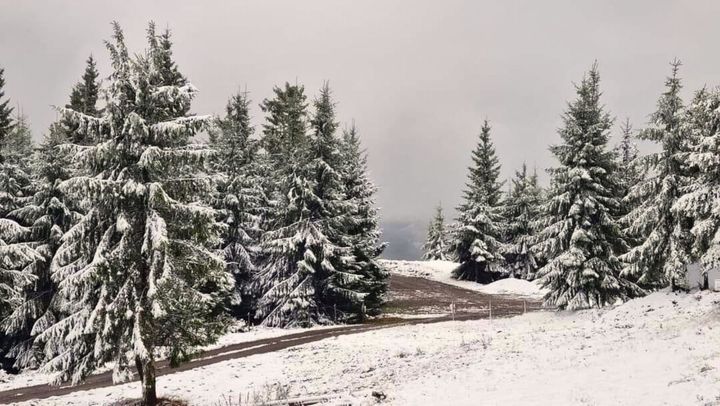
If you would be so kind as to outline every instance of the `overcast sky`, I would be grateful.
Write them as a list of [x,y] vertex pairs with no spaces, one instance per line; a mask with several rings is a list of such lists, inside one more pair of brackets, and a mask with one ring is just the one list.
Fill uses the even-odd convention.
[[573,81],[578,81],[596,58],[599,63],[606,106],[619,121],[628,116],[636,126],[642,125],[653,108],[669,69],[668,62],[676,56],[682,60],[687,95],[699,86],[720,84],[720,54],[718,50],[720,2],[714,1],[463,1],[223,1],[0,1],[0,65],[6,69],[6,94],[28,115],[38,139],[55,117],[50,105],[66,104],[71,86],[79,80],[88,54],[96,55],[103,78],[108,74],[107,55],[102,43],[111,33],[110,22],[115,19],[123,26],[130,47],[138,52],[145,44],[144,31],[149,20],[173,30],[176,59],[183,73],[201,90],[193,109],[194,113],[220,113],[229,95],[245,85],[255,102],[255,123],[263,120],[257,104],[271,93],[273,85],[299,80],[313,96],[324,80],[329,80],[337,99],[340,121],[355,120],[369,154],[370,170],[380,189],[378,199],[385,221],[426,222],[437,202],[453,208],[459,201],[471,152],[484,117],[490,120],[504,176],[508,176],[525,161],[541,170],[555,164],[546,146],[559,140],[556,132],[566,101],[573,97]]

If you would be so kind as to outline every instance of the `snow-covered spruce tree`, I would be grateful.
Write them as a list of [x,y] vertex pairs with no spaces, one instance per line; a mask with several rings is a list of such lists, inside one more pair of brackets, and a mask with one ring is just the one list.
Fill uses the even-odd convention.
[[341,141],[337,133],[338,125],[336,121],[335,104],[329,84],[325,82],[313,102],[314,114],[310,121],[309,178],[313,186],[308,204],[309,218],[320,233],[325,237],[326,241],[311,248],[316,259],[315,274],[320,313],[335,322],[354,321],[364,318],[364,307],[363,276],[356,273],[358,267],[354,266],[355,258],[351,251],[352,239],[345,228],[351,220],[347,218],[356,214],[353,202],[346,199],[343,175],[343,161]]
[[[31,134],[25,118],[21,116],[6,122],[0,130],[0,168],[0,367],[9,368],[14,362],[18,340],[14,332],[19,310],[22,310],[26,292],[36,284],[36,275],[34,264],[41,258],[37,251],[25,242],[31,236],[31,229],[18,222],[16,217],[12,215],[14,211],[25,206],[32,195],[32,185],[29,172],[28,160],[32,147]],[[0,105],[0,110],[7,110],[6,102]],[[0,97],[3,92],[0,87]]]
[[212,342],[225,327],[225,320],[213,311],[233,289],[232,277],[226,272],[222,255],[211,248],[219,245],[220,224],[215,222],[215,211],[199,203],[201,196],[212,192],[212,182],[198,173],[210,151],[188,145],[189,138],[206,125],[212,117],[182,116],[175,112],[188,110],[196,89],[191,85],[166,85],[161,76],[155,48],[131,58],[120,27],[114,22],[114,42],[106,42],[113,64],[103,113],[98,119],[70,109],[61,109],[64,116],[79,124],[79,129],[99,141],[96,145],[80,147],[69,145],[64,148],[77,150],[74,158],[80,173],[60,184],[60,190],[73,199],[89,199],[93,207],[82,220],[65,234],[51,266],[52,278],[59,286],[53,304],[66,316],[42,332],[36,339],[49,359],[44,368],[47,372],[57,372],[54,382],[71,381],[76,383],[107,362],[114,362],[113,379],[121,382],[131,377],[131,364],[138,369],[142,385],[143,405],[154,405],[157,399],[155,388],[155,356],[160,349],[167,349],[172,363],[181,361],[192,347]]
[[720,94],[717,89],[710,91],[703,89],[697,92],[691,104],[687,107],[683,125],[683,132],[691,142],[688,153],[679,155],[686,164],[689,174],[693,178],[683,190],[681,196],[672,207],[672,212],[675,217],[692,219],[693,251],[693,260],[699,259],[706,269],[717,268],[720,264],[720,211],[716,205],[720,200],[720,122]]
[[12,118],[12,114],[13,108],[9,106],[10,100],[8,99],[3,100],[5,97],[4,87],[5,85],[4,73],[4,69],[0,67],[0,143],[4,142],[8,135],[14,128],[14,123]]
[[[3,332],[8,336],[9,349],[8,354],[17,368],[38,367],[42,355],[33,344],[34,337],[53,324],[59,316],[50,305],[56,290],[56,283],[52,281],[49,268],[59,246],[61,237],[81,216],[79,206],[69,206],[67,200],[58,187],[59,183],[70,178],[71,161],[68,152],[60,150],[59,146],[72,141],[78,145],[93,143],[76,132],[79,126],[71,121],[62,118],[51,126],[49,132],[40,148],[32,157],[32,171],[35,193],[30,201],[7,214],[8,218],[27,228],[22,239],[23,247],[35,250],[34,254],[17,264],[34,278],[32,284],[27,284],[21,292],[22,301],[14,307],[12,312],[2,323]],[[68,107],[85,114],[96,116],[98,112],[96,107],[99,91],[98,76],[92,56],[88,59],[83,80],[73,87]],[[30,139],[29,132],[16,140],[14,149],[20,149],[13,155],[23,158],[30,158]]]
[[165,85],[182,86],[186,84],[187,80],[181,73],[176,63],[173,58],[171,32],[169,28],[165,29],[162,34],[156,36],[155,29],[155,24],[151,21],[147,34],[150,47],[153,51],[153,54],[156,59],[154,62],[158,70],[158,74],[162,81]]
[[680,218],[673,213],[672,208],[691,180],[686,172],[684,154],[688,149],[688,138],[684,132],[682,123],[685,110],[680,95],[681,81],[677,74],[681,63],[675,59],[672,63],[672,75],[665,81],[666,89],[658,101],[658,110],[652,114],[650,127],[639,131],[638,138],[657,142],[662,148],[660,152],[652,153],[639,159],[640,164],[644,167],[644,178],[633,186],[625,200],[633,208],[623,219],[627,234],[640,242],[620,258],[626,263],[622,275],[634,279],[642,286],[652,287],[681,284],[684,282],[685,266],[691,262],[692,235],[689,230],[691,226],[686,218]]
[[259,296],[255,317],[267,325],[279,326],[310,325],[316,320],[318,314],[312,277],[313,267],[304,260],[305,238],[301,235],[300,222],[307,219],[307,210],[304,199],[310,192],[304,169],[308,165],[307,104],[303,86],[285,83],[284,87],[274,87],[275,97],[261,102],[261,108],[266,114],[261,143],[267,155],[268,165],[272,170],[267,192],[273,202],[265,222],[265,229],[269,231],[264,235],[261,247],[263,260],[252,283],[252,290]]
[[629,119],[625,119],[621,127],[622,132],[620,141],[614,150],[618,156],[619,160],[618,174],[621,180],[621,185],[624,190],[624,196],[628,193],[631,187],[638,183],[641,179],[636,160],[638,157],[639,151],[634,139],[633,129]]
[[458,208],[459,214],[451,243],[457,260],[460,264],[453,272],[453,276],[457,279],[488,283],[506,276],[502,265],[503,259],[502,255],[503,245],[500,240],[502,231],[501,194],[502,183],[498,181],[500,166],[490,135],[491,127],[486,119],[479,134],[479,142],[472,154],[473,165],[469,170],[469,180],[464,195],[464,201]]
[[[82,76],[82,80],[73,87],[70,97],[70,102],[65,107],[90,116],[97,117],[100,113],[97,108],[97,104],[100,90],[99,74],[96,67],[96,63],[92,55],[86,60],[86,67]],[[81,139],[83,132],[77,130],[76,125],[69,120],[61,119],[56,125],[58,126],[50,131],[63,131],[64,135],[71,143],[82,145],[88,145],[92,143],[92,140]]]
[[1,324],[12,344],[7,356],[15,360],[15,366],[19,368],[39,366],[41,354],[33,345],[34,336],[54,323],[56,316],[49,306],[57,288],[51,279],[50,264],[60,245],[61,237],[83,216],[77,211],[72,209],[65,204],[65,197],[58,187],[60,182],[70,177],[69,170],[71,164],[67,155],[56,147],[67,142],[62,131],[52,131],[59,128],[54,124],[49,134],[41,145],[33,160],[33,177],[37,190],[29,203],[9,213],[7,217],[26,227],[29,231],[24,239],[24,245],[34,250],[36,254],[30,257],[30,261],[22,264],[23,270],[32,274],[34,282],[25,286],[22,295],[22,301]]
[[265,193],[266,184],[261,171],[263,167],[259,153],[259,143],[251,137],[255,130],[250,123],[249,108],[250,102],[246,93],[237,93],[227,102],[225,118],[217,118],[215,127],[210,134],[210,146],[216,151],[212,160],[214,172],[221,174],[217,187],[217,193],[213,204],[220,214],[220,221],[228,225],[223,234],[223,249],[228,270],[235,278],[234,312],[236,317],[247,317],[251,309],[253,295],[249,285],[256,270],[256,264],[260,259],[259,243],[262,237],[262,226],[269,203]]
[[545,227],[538,235],[538,242],[533,248],[542,257],[548,261],[536,274],[549,291],[545,298],[546,304],[563,309],[578,309],[603,306],[643,293],[638,287],[620,276],[621,264],[617,256],[627,248],[617,220],[621,210],[620,200],[622,191],[617,178],[617,165],[614,153],[607,148],[612,119],[600,103],[600,78],[596,63],[576,87],[577,98],[569,104],[563,116],[564,125],[559,131],[563,143],[551,147],[551,151],[559,161],[560,166],[549,170],[552,177],[547,201],[544,207]]
[[438,205],[436,208],[435,214],[428,226],[427,238],[423,248],[424,253],[423,258],[425,260],[447,260],[447,234],[445,228],[445,221],[443,213],[442,206]]
[[504,253],[509,273],[513,277],[532,280],[538,267],[538,262],[531,248],[536,231],[535,223],[540,214],[541,192],[537,179],[537,173],[528,174],[527,167],[524,162],[520,171],[516,171],[511,183],[511,188],[504,205],[505,229],[506,248]]
[[[275,116],[271,113],[266,126],[266,136],[270,154],[276,148],[285,153],[285,160],[295,161],[285,167],[291,181],[279,184],[282,198],[278,205],[281,222],[266,234],[264,249],[269,256],[258,277],[263,294],[258,303],[258,315],[265,325],[282,326],[306,325],[353,319],[362,311],[364,295],[356,289],[362,276],[356,274],[348,264],[353,259],[347,246],[343,229],[348,212],[340,175],[341,159],[336,129],[334,106],[327,83],[322,89],[319,97],[314,101],[315,113],[310,123],[312,131],[310,136],[305,134],[304,114],[302,88],[286,87],[286,92],[280,92],[276,100],[264,103],[264,107],[276,105],[282,109],[284,117],[274,123]],[[306,140],[305,145],[299,143],[292,145],[288,138]]]
[[344,185],[346,206],[350,210],[346,213],[344,231],[354,259],[348,265],[348,269],[362,277],[355,282],[356,290],[364,294],[363,303],[365,307],[365,312],[360,311],[360,317],[364,318],[365,314],[373,316],[380,314],[384,295],[387,290],[387,281],[389,274],[376,260],[387,245],[380,240],[381,236],[378,215],[378,210],[375,205],[374,198],[377,189],[369,177],[367,166],[367,157],[362,148],[356,127],[353,122],[350,128],[343,132],[340,149],[342,159],[341,176]]

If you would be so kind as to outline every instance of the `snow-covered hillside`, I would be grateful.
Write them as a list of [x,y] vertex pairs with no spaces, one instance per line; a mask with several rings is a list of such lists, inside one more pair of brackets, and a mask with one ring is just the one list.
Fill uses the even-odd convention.
[[[193,370],[159,378],[158,387],[161,395],[186,399],[193,405],[223,404],[224,396],[234,397],[286,388],[291,396],[337,394],[357,405],[374,404],[373,390],[387,395],[383,405],[545,405],[714,405],[720,403],[720,293],[676,294],[660,292],[613,308],[576,312],[539,312],[513,318],[406,326],[338,337],[277,352],[224,362]],[[137,383],[105,388],[32,403],[36,405],[79,405],[108,403],[123,397],[136,397],[138,390]]]
[[544,296],[545,292],[537,283],[519,279],[504,279],[490,284],[484,285],[469,281],[460,281],[451,277],[451,273],[459,264],[449,261],[417,261],[395,260],[380,260],[381,264],[391,272],[409,276],[420,277],[430,279],[471,290],[489,294],[505,294],[521,296],[540,299]]

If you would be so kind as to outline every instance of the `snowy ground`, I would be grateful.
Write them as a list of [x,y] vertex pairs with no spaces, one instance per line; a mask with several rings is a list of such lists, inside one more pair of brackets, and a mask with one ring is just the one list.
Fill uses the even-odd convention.
[[[184,398],[194,405],[221,405],[226,398],[274,391],[279,387],[289,390],[291,397],[321,394],[341,394],[357,405],[373,404],[372,390],[388,395],[383,404],[400,405],[637,405],[718,405],[720,399],[720,293],[675,294],[660,292],[613,308],[576,312],[541,312],[505,319],[442,323],[399,327],[340,337],[285,350],[231,361],[159,378],[158,385],[160,394]],[[36,405],[79,405],[108,403],[123,397],[138,397],[139,385],[134,383],[30,403]]]
[[490,284],[484,285],[469,281],[460,281],[452,278],[451,273],[458,265],[457,263],[448,261],[416,261],[394,260],[381,260],[380,263],[392,272],[408,276],[421,277],[456,286],[467,289],[489,294],[505,294],[540,299],[544,296],[545,292],[537,283],[518,279],[503,279]]
[[[263,327],[254,327],[248,331],[241,331],[240,327],[244,327],[244,323],[238,323],[236,331],[225,334],[214,344],[202,348],[201,350],[208,350],[251,341],[277,337],[296,333],[307,330],[302,328],[287,329]],[[48,383],[48,375],[40,373],[35,370],[27,370],[18,375],[7,374],[0,369],[0,391]],[[110,366],[96,371],[100,373],[111,369]],[[314,329],[326,329],[334,327],[323,327],[321,326]]]

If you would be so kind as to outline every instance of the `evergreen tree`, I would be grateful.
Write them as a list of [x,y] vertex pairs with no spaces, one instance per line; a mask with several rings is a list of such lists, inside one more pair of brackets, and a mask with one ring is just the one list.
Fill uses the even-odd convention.
[[[65,143],[87,144],[93,142],[77,132],[80,126],[64,118],[51,125],[49,134],[37,153],[33,154],[30,132],[23,118],[16,132],[7,139],[5,147],[14,165],[10,166],[16,175],[12,178],[17,185],[18,176],[22,181],[22,193],[14,192],[13,210],[7,213],[7,219],[25,228],[22,236],[17,236],[14,241],[21,241],[27,253],[33,252],[19,262],[15,262],[16,270],[24,272],[32,277],[33,283],[24,285],[18,292],[19,298],[12,311],[3,321],[2,328],[6,338],[7,355],[14,363],[15,367],[36,367],[41,361],[41,353],[32,345],[34,337],[54,323],[58,316],[50,304],[57,288],[50,275],[50,264],[60,244],[63,234],[81,218],[79,207],[68,207],[65,196],[57,187],[60,182],[69,178],[72,164],[68,152],[58,148]],[[83,80],[73,87],[68,107],[89,115],[98,115],[96,107],[99,90],[98,75],[92,55],[88,60]],[[29,191],[28,186],[32,180],[33,190]]]
[[20,115],[15,118],[11,131],[5,137],[0,145],[0,154],[3,158],[0,164],[0,217],[6,217],[12,211],[24,206],[32,196],[33,192],[30,170],[30,165],[33,148],[31,131],[25,116]]
[[[353,123],[349,129],[344,131],[340,149],[343,163],[341,174],[344,185],[346,203],[349,210],[346,220],[345,230],[354,259],[348,267],[355,273],[363,277],[357,281],[357,289],[365,294],[364,299],[365,313],[372,316],[380,314],[383,297],[387,289],[388,272],[378,264],[377,259],[387,245],[380,240],[381,235],[378,216],[378,211],[375,206],[374,197],[377,189],[368,176],[367,161],[366,153],[362,149],[356,127]],[[360,316],[365,317],[362,311]]]
[[25,117],[20,115],[7,126],[10,130],[0,141],[0,215],[0,366],[9,367],[17,356],[18,337],[15,333],[18,321],[22,321],[25,297],[25,293],[33,289],[37,281],[36,262],[42,258],[37,251],[25,242],[30,238],[32,231],[27,225],[20,223],[15,211],[24,207],[32,197],[33,190],[29,170],[28,159],[32,149],[31,133]]
[[[0,144],[2,144],[7,137],[14,128],[14,124],[12,118],[12,114],[13,108],[9,106],[9,99],[3,100],[5,95],[4,90],[5,83],[4,74],[4,69],[0,67]],[[4,157],[0,156],[0,160]]]
[[627,195],[631,187],[638,183],[642,179],[636,166],[639,150],[634,140],[633,129],[629,119],[626,119],[621,128],[622,133],[620,143],[615,147],[615,151],[619,159],[619,164],[618,173],[620,176],[621,184],[624,190],[623,196]]
[[187,79],[181,74],[177,65],[173,58],[171,32],[167,27],[162,34],[157,35],[154,22],[150,22],[147,34],[151,56],[154,60],[154,63],[158,70],[157,74],[160,79],[161,84],[167,86],[182,86],[187,84]]
[[[279,179],[284,179],[293,172],[294,168],[304,163],[298,161],[304,158],[305,153],[304,149],[308,144],[307,125],[307,99],[302,85],[292,85],[285,83],[284,88],[276,87],[273,90],[276,96],[272,99],[265,99],[261,105],[262,111],[266,113],[266,122],[263,126],[263,135],[262,144],[269,157],[271,166],[275,169]],[[284,186],[282,181],[276,182],[278,187],[288,189],[287,182]],[[296,159],[288,160],[288,156]]]
[[538,262],[531,248],[534,237],[537,231],[535,227],[536,219],[540,216],[541,192],[538,185],[536,172],[531,175],[527,173],[527,165],[523,163],[521,170],[517,171],[511,182],[511,189],[504,205],[504,215],[506,222],[506,237],[507,245],[505,256],[510,276],[532,280],[538,267]]
[[695,93],[694,101],[687,107],[683,122],[683,132],[691,144],[687,153],[678,154],[678,158],[687,163],[686,173],[691,176],[677,201],[672,208],[672,215],[678,218],[691,219],[693,225],[691,229],[693,240],[692,260],[699,259],[706,270],[720,266],[720,245],[717,236],[720,229],[720,213],[715,205],[720,199],[720,159],[720,112],[720,94],[717,90],[709,91],[703,89]]
[[64,202],[64,196],[58,187],[60,182],[69,178],[70,163],[67,156],[56,147],[67,142],[62,132],[51,129],[51,133],[46,138],[33,160],[34,180],[38,189],[28,204],[9,213],[8,218],[15,220],[29,230],[24,239],[24,244],[34,250],[36,255],[31,256],[29,261],[23,264],[23,271],[31,273],[34,283],[24,286],[22,301],[3,322],[5,333],[11,337],[12,347],[7,355],[14,359],[16,367],[35,367],[39,365],[41,354],[32,346],[34,336],[54,323],[56,316],[49,305],[57,288],[51,279],[49,266],[58,249],[62,237],[82,216],[79,212],[68,207]]
[[[285,137],[292,136],[307,140],[304,149],[301,145],[284,159],[305,155],[305,159],[298,159],[300,165],[292,165],[292,179],[286,199],[281,203],[283,224],[268,233],[265,245],[269,258],[260,276],[263,294],[259,301],[258,314],[266,325],[284,326],[305,325],[350,320],[363,312],[363,293],[358,290],[362,279],[349,264],[353,259],[343,230],[349,209],[344,200],[344,190],[340,173],[341,165],[340,143],[336,135],[335,109],[329,88],[326,83],[314,103],[315,113],[310,123],[312,132],[309,137],[294,132],[291,128],[302,129],[305,125],[294,125],[294,117],[305,116],[295,114],[304,97],[296,97],[284,107],[284,119],[265,127],[270,129],[279,127],[285,130],[281,133],[268,132],[266,140],[281,150],[287,151],[289,146]],[[274,105],[274,100],[264,105]]]
[[[269,167],[273,169],[267,192],[273,202],[265,222],[265,229],[270,230],[263,236],[262,253],[264,260],[253,281],[252,290],[259,295],[255,317],[266,325],[283,326],[310,325],[319,319],[312,274],[316,258],[312,258],[312,251],[305,248],[307,238],[312,243],[319,243],[323,239],[309,221],[306,201],[311,193],[306,168],[308,164],[309,146],[307,131],[307,104],[303,86],[286,84],[284,88],[274,87],[275,98],[262,101],[261,108],[266,114],[262,142],[267,155]],[[304,234],[314,233],[311,237]]]
[[254,131],[250,123],[249,108],[250,103],[246,93],[238,93],[228,101],[225,117],[216,121],[216,131],[211,132],[210,144],[216,152],[213,161],[215,171],[223,174],[218,186],[215,206],[221,214],[220,220],[228,226],[223,235],[223,249],[228,270],[236,279],[234,303],[237,307],[237,315],[244,317],[250,310],[252,294],[249,284],[256,270],[256,264],[260,259],[259,245],[262,235],[263,222],[269,203],[265,193],[265,182],[261,172],[263,164],[259,155],[259,143],[251,137]]
[[310,122],[311,131],[310,144],[309,178],[313,185],[311,197],[308,201],[309,217],[329,242],[318,248],[314,255],[317,259],[315,275],[318,287],[319,301],[324,308],[323,312],[335,322],[342,321],[353,321],[364,318],[364,308],[363,275],[358,274],[351,248],[353,241],[346,228],[349,221],[348,217],[355,214],[354,202],[347,200],[343,175],[343,161],[341,141],[337,134],[338,124],[336,120],[335,106],[329,84],[325,82],[313,104],[315,112]]
[[166,346],[173,365],[187,357],[190,347],[208,344],[225,328],[225,322],[217,311],[217,304],[223,301],[233,287],[232,277],[226,273],[222,255],[210,248],[218,245],[221,225],[215,222],[215,211],[200,203],[201,197],[211,192],[212,181],[198,173],[210,151],[188,145],[188,140],[208,123],[211,117],[178,115],[177,111],[188,111],[196,89],[191,85],[171,86],[164,83],[152,51],[130,57],[121,29],[114,23],[114,41],[106,43],[111,56],[113,72],[110,77],[105,110],[99,119],[67,108],[62,114],[99,143],[77,149],[74,159],[80,172],[59,184],[60,190],[75,201],[88,199],[93,208],[63,236],[60,247],[51,265],[52,279],[59,286],[53,304],[64,317],[43,331],[36,339],[49,359],[44,370],[57,373],[54,380],[78,382],[109,361],[114,363],[114,381],[123,381],[131,376],[131,363],[136,366],[142,383],[143,405],[156,405],[155,376],[156,350]]
[[[91,54],[86,63],[86,67],[81,80],[73,87],[70,97],[70,102],[65,107],[92,117],[97,117],[100,113],[97,108],[97,103],[100,91],[99,74],[96,67],[96,62]],[[71,121],[66,119],[61,119],[56,127],[51,130],[56,132],[62,131],[64,135],[70,142],[81,145],[90,145],[94,140],[82,139],[84,131],[78,131],[78,126]]]
[[680,95],[681,81],[677,74],[681,63],[675,59],[672,64],[672,74],[666,81],[666,90],[658,100],[658,109],[651,117],[651,126],[639,132],[638,138],[658,142],[663,150],[643,157],[640,161],[645,168],[643,179],[631,188],[626,200],[634,209],[624,217],[628,235],[638,239],[639,244],[621,257],[626,264],[622,274],[638,281],[642,286],[661,286],[669,283],[673,286],[684,281],[685,266],[691,262],[692,237],[689,231],[691,225],[685,217],[680,218],[672,212],[672,207],[690,181],[683,160],[688,148],[688,140],[682,129],[682,121],[685,110]]
[[454,231],[452,244],[455,255],[460,264],[453,272],[453,276],[458,279],[487,283],[505,277],[502,267],[502,244],[500,240],[502,227],[501,206],[501,193],[502,183],[498,181],[500,166],[490,135],[491,128],[487,120],[484,121],[479,138],[479,142],[472,155],[473,165],[469,170],[469,182],[464,194],[464,201],[458,209],[457,227]]
[[444,217],[441,205],[437,205],[435,215],[429,224],[428,229],[427,240],[423,247],[424,252],[423,259],[426,260],[447,260],[447,237],[445,229]]
[[548,262],[536,273],[549,292],[545,298],[547,304],[563,309],[578,309],[603,306],[642,293],[634,284],[620,277],[621,264],[617,257],[626,247],[621,230],[617,223],[621,208],[620,200],[621,188],[616,178],[617,170],[614,153],[608,151],[607,146],[612,120],[600,103],[600,78],[597,65],[593,65],[580,84],[576,86],[577,98],[569,104],[563,116],[564,125],[559,132],[563,143],[551,147],[551,151],[559,161],[560,166],[549,171],[552,177],[548,200],[544,207],[545,227],[538,235],[538,242],[534,249]]

